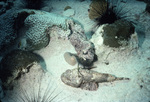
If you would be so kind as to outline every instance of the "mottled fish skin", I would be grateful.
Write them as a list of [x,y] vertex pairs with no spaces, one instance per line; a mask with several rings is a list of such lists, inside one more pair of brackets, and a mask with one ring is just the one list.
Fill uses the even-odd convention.
[[77,68],[74,69],[70,70],[70,69],[65,72],[61,75],[61,80],[66,84],[73,87],[78,87],[83,86],[82,84],[86,83],[84,82],[88,83],[92,83],[91,82],[95,83],[110,82],[111,82],[119,80],[129,80],[129,78],[120,77],[116,77],[110,74],[96,72],[96,71],[85,69],[79,69],[79,73]]
[[83,79],[82,77],[78,77],[78,73],[74,74],[73,71],[69,70],[68,70],[61,75],[61,80],[66,84],[70,86],[78,88],[76,87],[80,87],[81,83],[82,83]]

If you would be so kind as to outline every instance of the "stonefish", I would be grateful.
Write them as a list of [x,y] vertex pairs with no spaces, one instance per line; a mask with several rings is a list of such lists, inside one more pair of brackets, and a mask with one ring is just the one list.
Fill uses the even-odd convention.
[[109,82],[111,82],[119,80],[129,80],[129,78],[120,77],[116,77],[113,75],[105,73],[101,73],[91,70],[85,69],[79,68],[81,69],[76,68],[71,70],[69,69],[61,75],[61,78],[62,82],[63,82],[68,85],[73,87],[80,88],[87,90],[93,91],[98,89],[98,83]]

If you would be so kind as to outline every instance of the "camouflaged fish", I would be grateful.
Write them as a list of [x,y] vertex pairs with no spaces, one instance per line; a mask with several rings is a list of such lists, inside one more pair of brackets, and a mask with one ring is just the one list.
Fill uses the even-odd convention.
[[96,72],[96,71],[85,69],[79,69],[78,71],[78,68],[77,68],[70,70],[70,69],[65,72],[61,75],[61,80],[66,84],[73,87],[80,88],[87,90],[92,90],[90,91],[97,90],[98,88],[98,83],[109,82],[111,82],[119,80],[129,80],[129,78],[120,77],[116,77],[110,74]]

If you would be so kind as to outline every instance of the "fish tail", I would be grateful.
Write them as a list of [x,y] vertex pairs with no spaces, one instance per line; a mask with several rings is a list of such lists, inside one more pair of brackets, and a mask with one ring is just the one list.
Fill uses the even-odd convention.
[[121,78],[116,78],[116,80],[130,80],[130,78],[129,78],[119,77]]

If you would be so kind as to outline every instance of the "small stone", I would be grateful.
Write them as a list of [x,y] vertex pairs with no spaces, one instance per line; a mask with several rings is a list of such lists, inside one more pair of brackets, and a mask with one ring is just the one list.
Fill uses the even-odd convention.
[[75,11],[72,9],[68,9],[62,13],[64,14],[62,15],[69,17],[70,17],[75,15]]
[[73,9],[69,6],[67,6],[64,8],[64,12],[65,11],[69,9]]
[[107,60],[106,60],[103,62],[107,65],[109,65],[109,61]]
[[64,58],[67,63],[73,66],[76,64],[77,64],[77,60],[75,56],[69,52],[65,52],[67,53],[64,53]]

